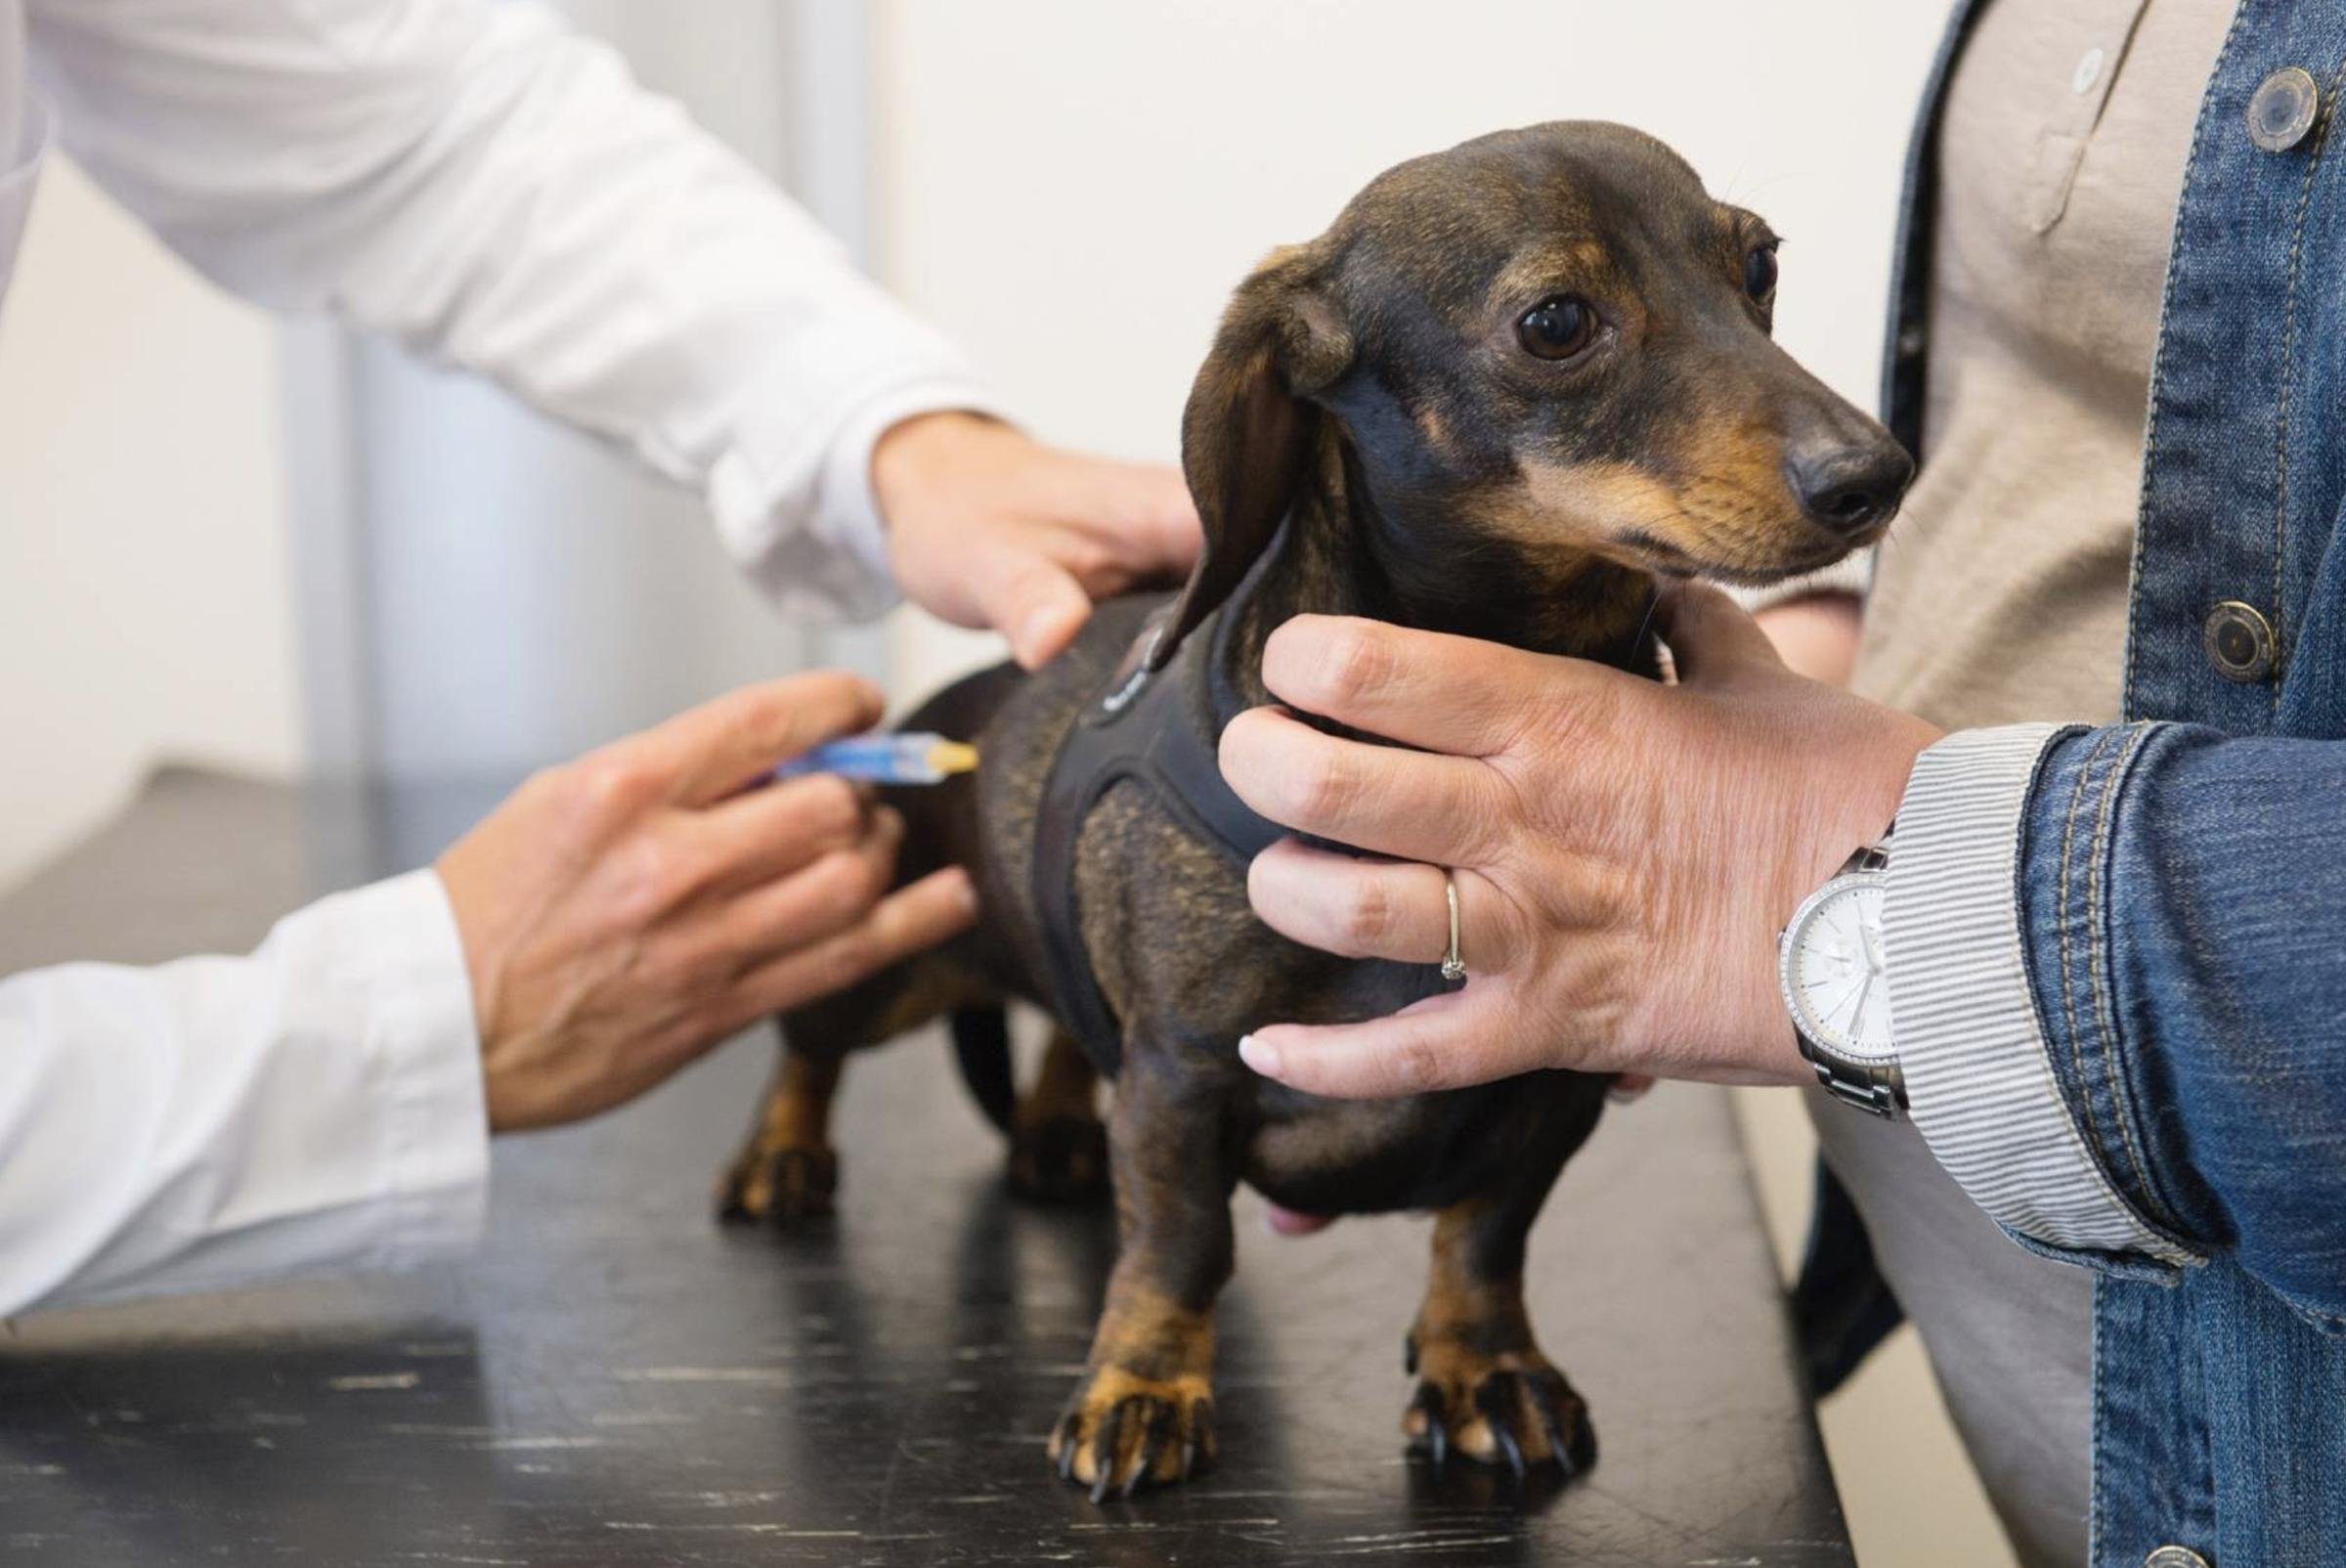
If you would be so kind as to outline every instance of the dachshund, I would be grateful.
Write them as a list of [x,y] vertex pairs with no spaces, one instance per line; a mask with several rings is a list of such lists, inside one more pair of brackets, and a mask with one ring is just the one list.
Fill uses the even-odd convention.
[[[1373,1104],[1320,1099],[1252,1075],[1236,1055],[1239,1036],[1267,1022],[1342,1023],[1388,1014],[1449,985],[1435,966],[1344,959],[1281,938],[1250,912],[1245,859],[1278,835],[1230,797],[1211,759],[1223,723],[1269,699],[1259,674],[1265,637],[1298,612],[1366,616],[1662,675],[1646,623],[1659,579],[1700,575],[1755,586],[1825,566],[1881,537],[1913,471],[1886,429],[1808,374],[1771,338],[1778,239],[1756,214],[1713,198],[1687,164],[1655,139],[1617,124],[1562,122],[1499,132],[1393,167],[1365,188],[1318,240],[1274,251],[1236,290],[1185,407],[1181,458],[1204,528],[1202,555],[1178,597],[1136,595],[1104,604],[1069,651],[1030,676],[1005,666],[968,676],[906,720],[976,742],[983,763],[956,785],[882,793],[907,819],[902,879],[953,862],[973,867],[988,919],[968,936],[782,1020],[785,1049],[771,1096],[719,1192],[728,1216],[781,1223],[827,1211],[837,1172],[825,1116],[847,1054],[946,1015],[978,1101],[1011,1135],[1013,1183],[1037,1196],[1077,1197],[1110,1174],[1121,1241],[1085,1373],[1049,1442],[1053,1464],[1099,1499],[1183,1478],[1212,1459],[1213,1301],[1235,1266],[1230,1198],[1241,1179],[1282,1207],[1319,1214],[1433,1210],[1431,1278],[1405,1347],[1416,1387],[1402,1425],[1432,1458],[1582,1470],[1595,1459],[1586,1407],[1537,1344],[1520,1285],[1527,1237],[1553,1182],[1598,1119],[1609,1079],[1560,1070]],[[1024,1096],[1013,1095],[1002,1005],[1012,997],[1041,1004],[1061,1025]],[[1106,1135],[1094,1103],[1101,1073],[1114,1076]]]

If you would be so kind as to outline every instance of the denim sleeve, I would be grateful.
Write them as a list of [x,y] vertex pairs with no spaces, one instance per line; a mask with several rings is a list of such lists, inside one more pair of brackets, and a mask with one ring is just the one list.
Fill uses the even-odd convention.
[[2060,1092],[2111,1185],[2152,1226],[2203,1249],[2221,1248],[2324,1327],[2346,1328],[2346,741],[2230,737],[2197,725],[2148,723],[2061,734],[2045,749],[2027,804],[2018,881],[2032,992]]

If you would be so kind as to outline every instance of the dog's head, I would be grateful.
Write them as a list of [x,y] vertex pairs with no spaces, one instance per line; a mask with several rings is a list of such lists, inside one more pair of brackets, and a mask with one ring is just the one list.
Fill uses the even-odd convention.
[[1190,396],[1183,428],[1184,466],[1206,527],[1206,550],[1177,614],[1173,641],[1226,596],[1272,538],[1309,468],[1322,420],[1340,424],[1383,573],[1402,597],[1471,603],[1495,574],[1561,583],[1595,559],[1646,572],[1760,583],[1823,566],[1881,536],[1913,469],[1889,432],[1803,370],[1771,338],[1777,239],[1757,215],[1710,197],[1691,169],[1659,141],[1616,124],[1561,122],[1495,134],[1392,168],[1364,189],[1321,239],[1273,253],[1237,291]]

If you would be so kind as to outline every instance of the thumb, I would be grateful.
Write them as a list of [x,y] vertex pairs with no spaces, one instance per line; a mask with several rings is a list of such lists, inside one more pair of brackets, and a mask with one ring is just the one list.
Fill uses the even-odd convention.
[[1089,617],[1093,601],[1074,577],[1056,561],[1038,553],[1024,556],[990,580],[975,587],[976,604],[985,622],[1008,639],[1018,664],[1029,670],[1037,668],[1064,649]]
[[1385,1018],[1342,1025],[1277,1024],[1257,1029],[1239,1041],[1239,1057],[1255,1072],[1309,1093],[1341,1099],[1387,1098],[1483,1083],[1547,1065],[1493,1016],[1496,1006],[1470,988],[1429,997]]
[[1655,619],[1658,632],[1669,648],[1679,680],[1683,683],[1722,684],[1754,666],[1781,668],[1781,661],[1764,631],[1729,594],[1709,584],[1680,580],[1666,587],[1656,602]]
[[1178,467],[1103,458],[1066,459],[1083,482],[1053,508],[1061,527],[1084,543],[1082,553],[1093,561],[1083,572],[1089,588],[1096,593],[1117,591],[1139,580],[1178,576],[1191,570],[1201,547],[1201,526],[1186,481]]

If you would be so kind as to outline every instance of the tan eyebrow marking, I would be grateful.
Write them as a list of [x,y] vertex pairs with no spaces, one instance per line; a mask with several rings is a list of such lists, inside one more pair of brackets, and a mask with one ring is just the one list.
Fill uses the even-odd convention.
[[1492,282],[1493,296],[1502,302],[1574,283],[1585,285],[1617,280],[1618,272],[1606,247],[1591,238],[1542,245],[1512,257]]

